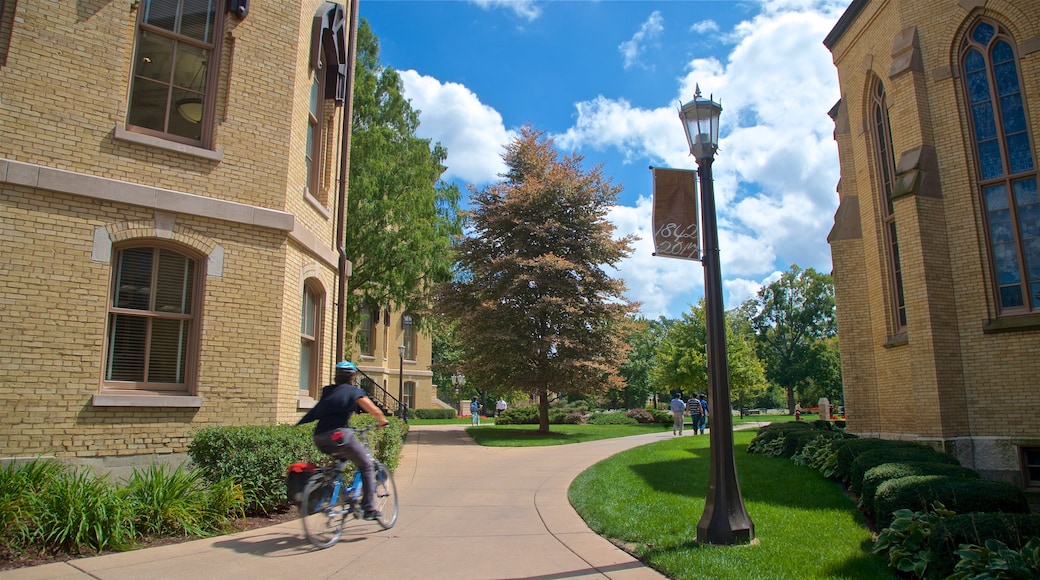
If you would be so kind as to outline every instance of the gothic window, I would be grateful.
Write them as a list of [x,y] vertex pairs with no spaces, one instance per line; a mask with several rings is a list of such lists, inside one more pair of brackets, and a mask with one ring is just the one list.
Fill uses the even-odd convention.
[[971,29],[963,41],[960,54],[965,96],[968,106],[974,157],[976,163],[997,307],[999,314],[1019,314],[1040,311],[1040,198],[1037,185],[1038,180],[1015,44],[1007,30],[991,20],[980,20]]
[[895,162],[885,89],[880,80],[876,79],[871,102],[872,135],[879,186],[882,233],[887,275],[882,277],[887,281],[890,310],[890,324],[894,334],[905,331],[906,323],[906,308],[892,193],[895,174]]

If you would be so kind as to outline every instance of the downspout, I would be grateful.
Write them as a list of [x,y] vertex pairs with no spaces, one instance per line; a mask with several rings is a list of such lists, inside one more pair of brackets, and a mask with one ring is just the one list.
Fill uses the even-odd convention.
[[338,267],[338,288],[336,322],[336,344],[335,361],[343,360],[344,354],[346,280],[349,275],[349,265],[344,244],[347,194],[347,186],[349,178],[352,123],[352,100],[353,100],[358,20],[358,0],[348,0],[350,5],[347,63],[348,68],[346,93],[342,117],[342,141],[340,155],[340,160],[336,225],[336,246],[339,254]]

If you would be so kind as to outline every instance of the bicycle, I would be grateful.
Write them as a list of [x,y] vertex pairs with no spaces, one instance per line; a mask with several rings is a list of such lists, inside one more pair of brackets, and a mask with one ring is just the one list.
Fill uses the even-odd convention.
[[[353,515],[355,519],[361,518],[362,481],[360,471],[356,470],[350,484],[346,485],[344,477],[348,459],[336,459],[332,464],[318,468],[305,485],[300,506],[301,519],[305,535],[312,545],[323,549],[334,545],[341,536],[347,517]],[[398,498],[392,472],[378,460],[372,457],[375,469],[375,497],[380,515],[375,521],[384,529],[390,529],[396,521],[398,513]],[[374,427],[370,426],[354,431],[372,456],[369,431]]]

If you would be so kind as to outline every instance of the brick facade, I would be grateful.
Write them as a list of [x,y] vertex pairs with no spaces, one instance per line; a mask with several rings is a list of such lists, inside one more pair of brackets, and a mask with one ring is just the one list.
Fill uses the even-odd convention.
[[[306,148],[310,92],[311,29],[320,0],[255,3],[244,21],[225,14],[219,33],[220,71],[210,148],[185,144],[129,131],[126,123],[140,3],[5,1],[4,59],[0,63],[0,236],[4,257],[0,264],[0,458],[50,456],[104,467],[185,452],[193,429],[213,425],[250,425],[294,422],[312,401],[299,390],[303,285],[316,289],[324,308],[318,324],[320,384],[327,382],[334,362],[338,257],[334,240],[342,108],[327,100],[322,123],[327,127],[323,191],[307,192]],[[201,272],[196,361],[188,369],[190,392],[116,392],[105,387],[104,374],[115,252],[133,242],[169,248],[197,260]],[[416,405],[433,407],[429,341],[417,336],[417,360],[405,362],[405,379],[417,382]],[[397,347],[377,365],[396,395]]]
[[[1014,38],[1035,167],[1040,159],[1040,4],[1032,0],[946,0],[926,3],[913,0],[854,0],[827,39],[838,73],[842,99],[832,112],[841,163],[840,205],[829,240],[832,252],[848,431],[863,436],[917,440],[945,449],[988,477],[1024,484],[1019,449],[1040,446],[1040,357],[1040,310],[1000,314],[992,277],[984,211],[959,55],[962,39],[981,17],[1000,24]],[[871,90],[879,82],[884,85],[891,128],[892,152],[897,164],[892,198],[906,309],[906,328],[895,326],[884,237],[882,197],[873,135]]]

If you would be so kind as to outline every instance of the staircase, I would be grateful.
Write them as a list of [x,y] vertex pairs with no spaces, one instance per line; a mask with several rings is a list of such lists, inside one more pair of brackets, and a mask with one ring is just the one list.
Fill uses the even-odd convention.
[[408,420],[408,408],[401,401],[383,388],[375,381],[366,375],[361,382],[361,387],[366,394],[385,415],[398,417],[407,422]]

